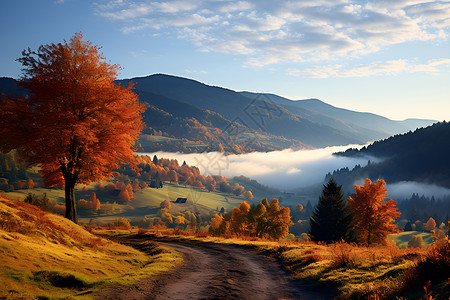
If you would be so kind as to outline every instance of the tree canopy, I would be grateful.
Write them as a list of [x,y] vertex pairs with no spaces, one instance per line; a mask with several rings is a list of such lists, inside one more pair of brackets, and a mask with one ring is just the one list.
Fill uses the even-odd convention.
[[39,46],[38,51],[24,50],[18,60],[23,66],[23,75],[19,84],[30,92],[30,97],[26,99],[16,99],[6,98],[2,100],[2,109],[0,113],[0,150],[7,151],[14,149],[31,165],[39,166],[47,186],[65,184],[66,217],[77,222],[74,194],[74,186],[78,183],[86,184],[103,179],[112,175],[112,170],[118,168],[119,164],[127,162],[136,167],[133,155],[133,145],[143,127],[141,115],[145,108],[139,104],[137,95],[132,91],[132,83],[126,87],[113,83],[121,69],[118,65],[108,63],[103,55],[99,52],[100,48],[88,41],[84,41],[81,33],[77,33],[67,42]]
[[384,186],[386,184],[384,180],[377,180],[374,184],[370,179],[366,178],[363,186],[354,185],[355,192],[348,199],[348,204],[353,216],[353,226],[357,229],[358,239],[360,243],[369,245],[376,244],[380,244],[387,243],[387,234],[397,232],[394,222],[401,214],[397,211],[396,202],[390,199],[386,202],[386,196],[387,190]]

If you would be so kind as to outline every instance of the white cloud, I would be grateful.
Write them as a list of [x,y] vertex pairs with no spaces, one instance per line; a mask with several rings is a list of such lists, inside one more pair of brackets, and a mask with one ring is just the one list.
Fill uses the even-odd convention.
[[287,74],[293,76],[299,76],[313,78],[345,77],[352,77],[383,76],[387,76],[399,74],[405,72],[413,73],[414,72],[421,72],[440,73],[441,71],[440,66],[450,65],[450,59],[444,58],[442,59],[436,59],[428,61],[426,64],[412,64],[404,59],[387,61],[385,62],[375,62],[368,65],[363,65],[352,67],[346,67],[342,65],[330,65],[310,67],[304,69],[288,68],[286,71]]
[[[448,34],[450,23],[450,1],[416,0],[370,0],[365,2],[346,0],[264,1],[192,0],[152,1],[117,0],[96,5],[99,15],[123,23],[122,31],[126,33],[152,30],[151,34],[162,32],[193,43],[202,51],[230,53],[245,56],[247,66],[262,66],[284,62],[315,61],[329,61],[344,57],[359,57],[383,50],[392,45],[413,41],[444,40]],[[385,73],[389,71],[376,63],[367,70],[358,67],[360,73]],[[389,64],[388,69],[403,68],[401,62]],[[356,67],[348,76],[358,71]],[[308,70],[314,72],[323,73],[319,70]],[[184,27],[180,35],[179,27]],[[196,33],[194,38],[188,33]]]
[[236,2],[229,2],[224,4],[219,7],[219,11],[225,13],[229,13],[237,11],[243,11],[252,9],[254,6],[252,3],[244,1],[238,1]]

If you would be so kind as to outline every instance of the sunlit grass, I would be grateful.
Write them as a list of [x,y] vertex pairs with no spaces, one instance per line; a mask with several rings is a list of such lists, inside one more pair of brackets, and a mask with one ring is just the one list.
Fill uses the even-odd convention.
[[76,295],[80,293],[86,296],[100,287],[115,283],[126,284],[134,282],[139,279],[172,269],[182,261],[182,257],[174,251],[166,249],[154,255],[149,255],[125,245],[119,244],[92,234],[70,221],[58,215],[50,214],[24,202],[11,200],[0,195],[0,283],[0,295],[12,298],[37,298],[41,297],[62,298]]
[[433,242],[433,241],[431,233],[419,231],[405,231],[407,232],[403,232],[396,234],[392,234],[388,235],[388,239],[398,247],[404,249],[408,247],[408,243],[411,239],[413,235],[417,236],[421,236],[424,241],[426,246],[430,246]]

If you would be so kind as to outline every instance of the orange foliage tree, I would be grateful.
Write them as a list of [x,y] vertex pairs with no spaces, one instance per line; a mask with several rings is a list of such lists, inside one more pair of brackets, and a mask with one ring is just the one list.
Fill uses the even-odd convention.
[[353,215],[353,226],[357,229],[358,239],[360,243],[369,245],[387,243],[387,234],[397,232],[394,222],[401,214],[397,211],[396,202],[390,199],[386,202],[386,194],[387,190],[384,186],[386,184],[384,180],[377,180],[374,184],[368,177],[364,182],[363,186],[354,185],[355,192],[348,199],[348,205]]
[[133,145],[143,127],[141,114],[145,108],[139,104],[137,95],[132,91],[132,85],[125,87],[114,83],[121,68],[117,65],[108,63],[103,55],[99,52],[100,48],[87,41],[82,40],[82,33],[77,33],[67,42],[40,46],[37,51],[24,50],[18,61],[22,63],[24,73],[19,84],[30,92],[30,97],[26,99],[3,99],[1,104],[0,119],[0,150],[7,152],[16,148],[19,154],[26,159],[29,165],[40,165],[42,174],[47,186],[64,184],[65,188],[66,210],[65,217],[77,223],[74,189],[76,184],[88,184],[93,181],[99,181],[112,175],[111,170],[119,168],[119,164],[127,162],[135,169],[136,165],[133,155]]
[[275,240],[279,240],[288,235],[290,226],[292,225],[289,208],[285,207],[280,207],[278,200],[274,198],[270,204],[265,197],[259,204],[250,206],[246,201],[242,202],[238,207],[233,208],[231,213],[223,215],[215,214],[211,220],[210,225],[210,232],[215,235],[255,236],[262,238],[267,238]]

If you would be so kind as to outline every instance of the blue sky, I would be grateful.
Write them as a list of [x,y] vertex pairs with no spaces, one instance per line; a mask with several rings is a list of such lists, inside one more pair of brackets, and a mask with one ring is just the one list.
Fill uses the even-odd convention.
[[95,1],[67,0],[0,1],[0,76],[19,77],[22,68],[16,60],[25,48],[35,49],[40,45],[69,39],[76,32],[81,31],[85,38],[102,47],[103,54],[113,63],[119,64],[124,68],[119,77],[126,78],[162,73],[192,78],[208,84],[232,89],[274,93],[294,99],[318,98],[335,106],[380,114],[392,119],[421,118],[450,120],[450,1],[388,0],[366,1],[334,0],[272,1],[265,0],[245,1],[202,0],[168,1],[101,0]]

